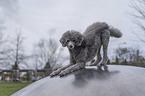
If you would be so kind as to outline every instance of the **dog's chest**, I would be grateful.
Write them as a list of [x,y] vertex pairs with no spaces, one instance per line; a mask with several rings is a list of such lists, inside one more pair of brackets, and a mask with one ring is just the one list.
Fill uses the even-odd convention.
[[81,53],[81,49],[76,49],[78,50],[73,50],[72,52],[73,58],[77,58],[80,54],[81,55],[80,51]]
[[70,53],[75,61],[77,61],[86,57],[86,56],[85,52],[86,53],[85,49],[87,48],[75,48],[77,49],[70,50]]

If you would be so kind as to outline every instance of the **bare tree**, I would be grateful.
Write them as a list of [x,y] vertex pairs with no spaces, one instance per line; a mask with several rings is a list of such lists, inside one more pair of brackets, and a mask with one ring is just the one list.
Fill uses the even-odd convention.
[[128,53],[131,51],[127,48],[118,48],[115,50],[116,56],[116,63],[123,62],[124,60],[129,58]]
[[13,41],[12,39],[9,46],[8,45],[9,49],[8,48],[9,52],[8,51],[6,55],[7,57],[7,63],[11,66],[12,64],[12,69],[16,70],[19,69],[19,64],[25,64],[26,63],[25,60],[27,57],[24,53],[24,45],[23,47],[24,36],[23,38],[21,31],[20,33],[20,29],[19,32],[16,33],[16,37]]
[[0,66],[3,67],[4,65],[5,60],[6,58],[5,53],[9,51],[6,49],[6,45],[8,42],[8,38],[4,35],[3,31],[5,28],[3,24],[4,24],[3,20],[0,20]]
[[49,40],[41,39],[37,44],[36,43],[34,47],[35,51],[34,49],[34,54],[37,59],[35,60],[37,60],[38,68],[41,69],[51,69],[57,67],[61,64],[62,60],[61,62],[62,55],[61,52],[62,54],[62,49],[60,48],[59,47],[57,43],[54,39],[50,38]]
[[7,48],[7,42],[8,44],[7,36],[6,38],[2,32],[0,32],[0,65],[3,67],[5,65],[6,57],[7,59],[6,53],[10,52],[9,51]]
[[0,63],[1,65],[4,58],[3,57],[4,52],[2,47],[4,42],[3,39],[3,34],[4,33],[0,32]]
[[[134,0],[136,1],[132,1],[130,5],[131,8],[135,10],[135,12],[134,13],[130,13],[132,17],[133,16],[135,18],[136,18],[134,22],[144,33],[145,31],[145,0]],[[132,32],[144,43],[145,43],[145,39],[144,38],[143,40],[144,36],[142,37],[137,34],[138,33]]]
[[136,48],[117,48],[116,51],[116,63],[122,63],[127,62],[125,63],[129,62],[127,63],[140,66],[144,66],[144,64],[143,63],[145,58],[141,55],[142,53],[142,51],[140,49]]

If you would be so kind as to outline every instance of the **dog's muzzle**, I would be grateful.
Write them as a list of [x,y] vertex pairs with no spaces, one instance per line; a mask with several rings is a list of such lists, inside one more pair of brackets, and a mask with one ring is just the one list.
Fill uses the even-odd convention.
[[72,48],[73,50],[74,46],[73,42],[68,42],[68,46],[71,50]]

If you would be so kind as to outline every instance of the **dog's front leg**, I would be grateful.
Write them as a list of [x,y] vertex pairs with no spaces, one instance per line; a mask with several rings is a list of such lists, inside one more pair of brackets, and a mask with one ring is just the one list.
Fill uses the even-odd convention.
[[86,68],[85,67],[85,63],[76,63],[76,64],[71,66],[60,72],[59,76],[61,77],[66,75],[67,74],[71,73],[80,69]]
[[57,70],[52,72],[50,75],[50,77],[53,77],[57,75],[63,70],[71,66],[72,65],[67,65],[69,66],[62,67],[58,69]]
[[[83,47],[82,48],[80,47],[81,48],[72,52],[74,53],[72,56],[72,53],[70,53],[73,58],[71,58],[71,63],[74,63],[75,63],[75,64],[69,67],[64,70],[61,71],[59,75],[61,77],[65,75],[73,72],[80,69],[85,68],[86,60],[86,55],[87,49]],[[72,61],[73,59],[73,62]]]
[[73,65],[76,63],[74,59],[73,58],[72,54],[70,54],[70,65],[63,67],[60,68],[55,71],[53,71],[50,75],[50,77],[53,77],[59,74],[60,72]]

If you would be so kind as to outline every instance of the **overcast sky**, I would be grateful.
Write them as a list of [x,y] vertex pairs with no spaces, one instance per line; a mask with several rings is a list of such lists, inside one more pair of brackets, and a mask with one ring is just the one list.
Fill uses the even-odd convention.
[[[59,41],[58,41],[62,34],[68,30],[74,29],[83,33],[86,28],[91,24],[95,22],[100,21],[107,22],[108,24],[121,30],[124,36],[120,39],[112,38],[109,47],[109,54],[111,54],[113,49],[118,47],[122,47],[129,46],[137,48],[138,47],[142,49],[143,51],[143,44],[138,42],[140,40],[136,39],[135,40],[136,36],[131,32],[137,28],[132,22],[132,19],[128,12],[133,12],[129,7],[129,2],[131,2],[131,0],[0,0],[0,23],[1,27],[5,27],[7,29],[3,30],[2,30],[5,34],[11,36],[9,37],[14,37],[17,28],[21,28],[21,31],[24,37],[26,37],[24,44],[25,46],[25,51],[31,53],[33,46],[33,44],[37,42],[42,38],[49,39],[47,38],[51,37],[55,38],[58,42],[60,45]],[[126,42],[126,44],[122,43]]]

